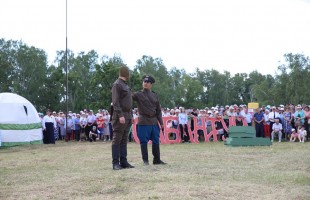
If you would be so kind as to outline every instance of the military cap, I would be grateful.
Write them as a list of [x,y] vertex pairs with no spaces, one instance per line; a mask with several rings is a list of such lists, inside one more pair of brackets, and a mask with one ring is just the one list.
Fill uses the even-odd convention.
[[148,75],[144,75],[142,78],[143,81],[147,81],[151,83],[151,84],[155,83],[155,80],[152,76]]

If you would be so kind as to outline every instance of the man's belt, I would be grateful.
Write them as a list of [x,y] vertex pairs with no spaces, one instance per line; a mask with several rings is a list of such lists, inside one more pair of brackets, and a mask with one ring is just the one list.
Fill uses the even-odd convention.
[[156,117],[156,115],[152,115],[144,114],[139,114],[144,117],[151,118]]
[[124,111],[121,112],[126,113],[131,113],[131,110],[127,111],[122,110]]

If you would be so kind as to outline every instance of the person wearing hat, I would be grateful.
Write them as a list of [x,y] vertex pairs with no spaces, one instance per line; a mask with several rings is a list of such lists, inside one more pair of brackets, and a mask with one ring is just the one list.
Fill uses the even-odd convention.
[[255,113],[253,118],[254,118],[256,133],[256,137],[264,137],[264,115],[261,111],[259,107],[256,109],[256,113]]
[[228,117],[235,116],[236,116],[236,114],[235,110],[233,106],[230,106],[228,111],[226,113]]
[[87,124],[85,128],[85,132],[87,140],[91,139],[89,138],[89,134],[92,129],[92,128],[95,124],[96,127],[96,117],[93,112],[92,110],[87,110],[88,115],[86,117]]
[[275,121],[272,127],[271,137],[271,141],[272,143],[274,139],[274,135],[277,134],[278,134],[279,143],[280,141],[281,143],[282,136],[282,132],[283,128],[281,123],[279,123],[280,119],[276,118],[278,119],[275,119]]
[[87,124],[87,120],[86,113],[84,111],[81,113],[80,122],[80,128],[81,126],[80,135],[80,141],[84,141],[87,140],[86,134],[85,131]]
[[301,125],[304,125],[305,117],[305,113],[302,109],[302,107],[299,103],[297,106],[297,110],[294,115],[295,128],[296,127],[297,127]]
[[290,142],[295,142],[295,141],[298,137],[298,135],[299,137],[298,132],[295,132],[297,131],[293,128],[291,131]]
[[73,117],[73,115],[69,113],[67,117],[67,120],[65,121],[66,133],[65,141],[67,142],[71,139],[73,139],[72,136],[72,134],[74,130],[74,121],[72,117]]
[[53,110],[53,116],[55,120],[56,124],[56,128],[54,128],[54,135],[55,141],[59,139],[59,125],[58,127],[59,121],[58,115],[55,110],[54,112]]
[[43,143],[46,144],[55,144],[54,129],[56,129],[56,123],[55,118],[51,114],[51,110],[49,109],[47,109],[46,114],[43,118],[42,120],[43,134]]
[[81,130],[80,121],[80,114],[76,114],[76,118],[72,121],[74,121],[74,136],[76,141],[80,141],[80,134]]
[[270,139],[271,135],[270,133],[271,133],[269,117],[269,109],[265,109],[264,116],[264,135],[265,137],[269,137]]
[[113,108],[112,121],[113,134],[112,145],[112,164],[113,170],[120,170],[124,168],[133,168],[135,167],[128,163],[127,158],[127,150],[128,134],[132,124],[132,98],[131,91],[127,83],[130,77],[129,75],[129,71],[128,67],[123,65],[119,70],[119,78],[113,83],[112,90],[112,104]]
[[270,124],[269,127],[270,125],[270,129],[272,132],[273,128],[272,129],[273,125],[274,124],[276,119],[280,119],[278,118],[280,117],[278,112],[276,111],[276,107],[274,106],[272,106],[272,109],[268,116]]
[[[144,165],[149,165],[148,154],[148,141],[151,140],[152,142],[152,153],[154,157],[153,162],[154,165],[161,164],[167,164],[160,159],[160,146],[159,148],[160,143],[159,138],[160,140],[160,130],[159,128],[163,129],[163,125],[162,114],[159,99],[156,93],[151,90],[152,86],[155,82],[155,80],[152,76],[148,75],[144,75],[142,78],[142,84],[143,90],[138,92],[133,93],[133,100],[137,102],[139,112],[138,123],[138,137],[140,141],[140,146],[141,150],[142,158]],[[159,123],[161,127],[158,126],[158,122]]]
[[290,108],[291,107],[287,106],[286,105],[285,110],[283,113],[283,121],[282,121],[284,136],[285,136],[284,139],[287,140],[289,135],[291,135],[292,127],[293,114],[291,113]]

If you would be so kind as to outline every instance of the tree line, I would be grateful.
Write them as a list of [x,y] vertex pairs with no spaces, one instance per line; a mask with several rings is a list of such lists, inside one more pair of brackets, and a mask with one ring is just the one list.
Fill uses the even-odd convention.
[[[264,75],[256,71],[249,73],[238,73],[234,75],[227,71],[221,73],[214,69],[201,70],[197,68],[194,73],[188,73],[183,69],[175,67],[168,70],[162,59],[144,55],[136,63],[131,72],[131,77],[129,84],[133,91],[141,90],[142,85],[141,78],[144,74],[152,75],[156,80],[153,89],[158,95],[163,107],[170,107],[183,106],[187,108],[203,108],[207,106],[239,104],[246,104],[250,102],[257,102],[261,104],[276,105],[290,103],[310,103],[309,85],[310,81],[310,58],[302,54],[288,53],[284,55],[285,63],[281,64],[275,74]],[[80,52],[76,54],[68,50],[68,66],[65,61],[66,51],[58,51],[53,65],[48,63],[47,54],[44,50],[31,46],[19,41],[0,39],[0,92],[11,92],[19,94],[29,100],[41,112],[48,108],[55,110],[65,110],[66,82],[66,67],[68,67],[68,100],[69,110],[76,111],[86,108],[94,109],[109,108],[111,103],[111,86],[118,76],[118,69],[121,65],[125,64],[120,56],[116,55],[112,57],[101,56],[94,50],[87,52]]]

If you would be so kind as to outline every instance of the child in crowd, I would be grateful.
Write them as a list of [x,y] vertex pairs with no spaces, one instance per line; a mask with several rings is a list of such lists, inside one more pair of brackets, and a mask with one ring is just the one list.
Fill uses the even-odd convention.
[[304,127],[305,126],[301,126],[298,131],[298,138],[300,142],[304,143],[304,141],[306,137],[307,133]]
[[299,137],[298,134],[295,129],[292,129],[291,137],[290,138],[290,142],[295,142],[295,140]]
[[98,136],[99,140],[103,140],[104,126],[104,122],[103,115],[101,114],[99,114],[97,120]]
[[94,125],[89,133],[89,140],[90,142],[95,141],[96,141],[98,134],[96,125],[95,127]]

